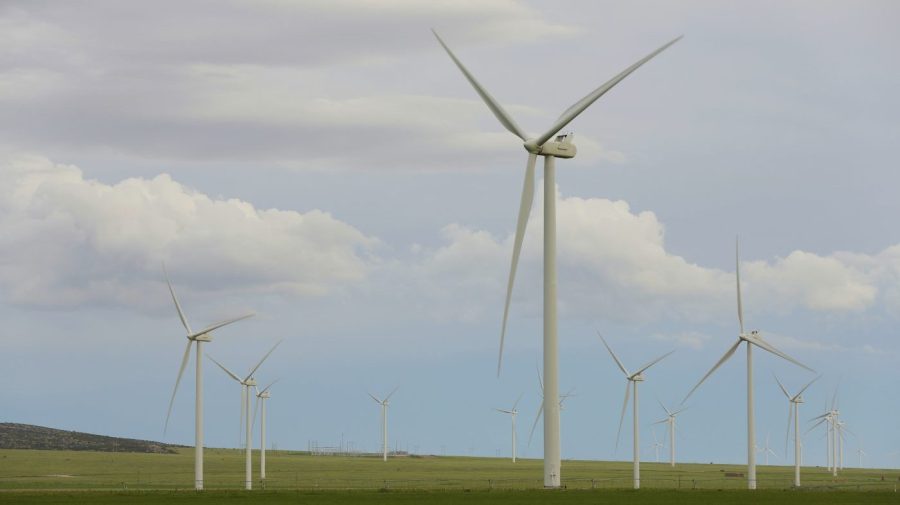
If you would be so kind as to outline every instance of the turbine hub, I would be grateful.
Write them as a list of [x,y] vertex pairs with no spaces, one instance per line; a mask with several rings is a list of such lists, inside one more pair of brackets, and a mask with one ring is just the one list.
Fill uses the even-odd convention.
[[567,159],[575,156],[577,152],[576,146],[572,143],[573,133],[570,132],[557,135],[553,141],[548,141],[541,145],[537,145],[535,139],[529,139],[523,145],[526,150],[530,153],[545,156],[550,156]]
[[190,341],[191,340],[201,342],[211,342],[212,340],[212,336],[208,333],[203,333],[205,334],[198,335],[194,337],[188,337]]

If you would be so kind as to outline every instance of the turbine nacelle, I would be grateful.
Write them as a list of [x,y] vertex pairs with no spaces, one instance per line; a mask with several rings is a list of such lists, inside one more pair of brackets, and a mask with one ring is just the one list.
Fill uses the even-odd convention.
[[188,334],[187,338],[192,341],[201,342],[210,342],[212,341],[212,337],[211,333],[205,333],[203,334],[193,336],[189,335]]
[[748,333],[741,333],[738,337],[741,341],[745,341],[751,343],[760,336],[760,332],[757,330],[752,330]]
[[528,139],[523,145],[528,153],[544,156],[551,156],[559,158],[568,159],[573,158],[577,153],[576,147],[572,142],[574,135],[572,132],[569,132],[557,135],[553,141],[547,141],[541,145],[537,145],[538,139]]

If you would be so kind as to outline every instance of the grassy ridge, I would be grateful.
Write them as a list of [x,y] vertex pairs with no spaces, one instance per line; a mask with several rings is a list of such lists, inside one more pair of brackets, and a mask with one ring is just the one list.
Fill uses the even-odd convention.
[[635,505],[760,504],[772,505],[806,503],[826,505],[867,505],[896,504],[900,499],[895,492],[817,492],[760,490],[752,493],[743,491],[693,491],[647,490],[635,491],[617,490],[533,491],[477,491],[473,492],[453,491],[394,491],[386,492],[364,491],[299,492],[281,491],[248,492],[222,491],[203,492],[60,492],[40,493],[30,492],[0,493],[0,503],[68,505],[86,503],[102,505],[125,504],[149,505],[160,503],[226,503],[230,505],[283,504],[336,505],[340,504],[407,505],[426,503],[430,505],[470,504],[515,505],[574,505],[602,503],[606,505],[626,504]]
[[[542,464],[541,460],[527,459],[513,464],[508,459],[455,457],[394,458],[385,463],[378,458],[366,457],[313,456],[288,451],[268,451],[267,456],[267,489],[336,490],[457,490],[488,491],[542,489]],[[193,488],[193,449],[179,449],[176,454],[152,454],[67,451],[0,450],[0,490],[77,490],[81,489],[132,490],[185,490]],[[744,467],[734,465],[680,464],[674,469],[663,463],[642,463],[642,488],[649,489],[713,490],[745,488]],[[568,490],[585,489],[619,489],[631,487],[631,463],[625,462],[563,461],[563,483]],[[845,469],[836,480],[824,468],[803,468],[802,478],[805,487],[824,489],[865,490],[892,490],[899,484],[900,470]],[[205,484],[209,490],[241,489],[244,481],[244,453],[238,450],[206,449]],[[792,466],[762,466],[757,468],[760,489],[787,489],[791,487]],[[254,453],[254,479],[258,481],[258,455]]]

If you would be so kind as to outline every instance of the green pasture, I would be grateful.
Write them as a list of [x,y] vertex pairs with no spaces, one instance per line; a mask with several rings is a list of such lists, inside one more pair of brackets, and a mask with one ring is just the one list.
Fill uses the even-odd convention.
[[823,468],[803,468],[804,490],[791,490],[792,466],[762,466],[758,468],[759,492],[747,493],[743,466],[710,464],[680,464],[673,468],[663,463],[642,463],[642,491],[632,491],[630,462],[563,461],[563,490],[542,490],[542,461],[527,458],[514,464],[507,459],[459,457],[395,457],[385,463],[378,457],[316,456],[290,451],[267,451],[267,480],[264,491],[258,479],[258,458],[254,452],[254,491],[243,492],[244,453],[238,450],[206,449],[205,493],[193,493],[193,449],[181,449],[178,454],[150,454],[64,451],[0,450],[0,503],[149,503],[180,501],[239,504],[248,503],[421,503],[426,500],[435,505],[443,503],[623,503],[636,504],[667,503],[809,503],[900,503],[899,470],[846,469],[835,479]]

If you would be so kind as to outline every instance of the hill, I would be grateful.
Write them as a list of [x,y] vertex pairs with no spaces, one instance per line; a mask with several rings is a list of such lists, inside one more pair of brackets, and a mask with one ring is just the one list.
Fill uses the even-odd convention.
[[0,423],[0,449],[71,450],[80,451],[156,453],[175,453],[175,446],[158,442],[125,438],[121,438],[56,429],[32,425],[12,423]]

